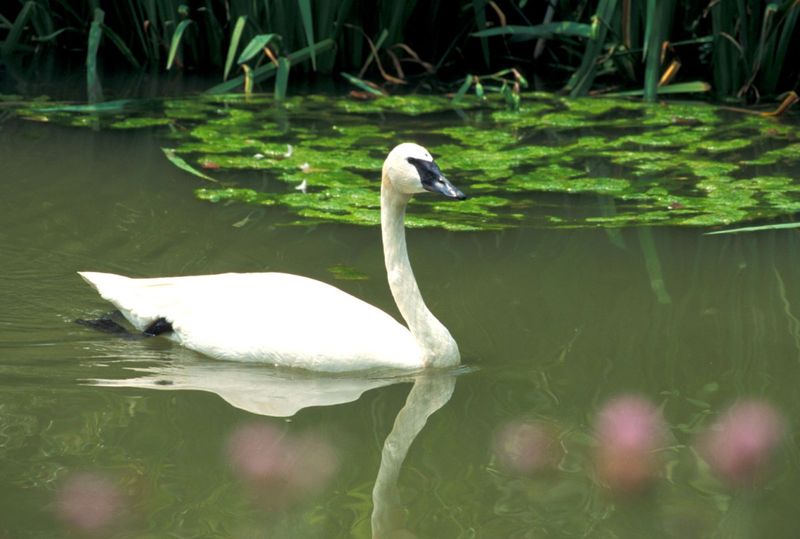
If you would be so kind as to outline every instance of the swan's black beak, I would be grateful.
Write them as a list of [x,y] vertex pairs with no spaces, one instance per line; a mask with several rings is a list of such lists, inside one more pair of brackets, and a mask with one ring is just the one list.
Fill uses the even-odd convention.
[[449,198],[453,198],[459,200],[466,200],[466,195],[453,185],[447,178],[440,174],[436,179],[429,183],[423,182],[423,187],[427,190],[432,192],[441,194]]
[[453,185],[441,172],[437,164],[433,161],[429,161],[422,159],[412,158],[408,158],[408,162],[415,166],[419,174],[423,188],[428,191],[459,200],[467,199],[466,195]]

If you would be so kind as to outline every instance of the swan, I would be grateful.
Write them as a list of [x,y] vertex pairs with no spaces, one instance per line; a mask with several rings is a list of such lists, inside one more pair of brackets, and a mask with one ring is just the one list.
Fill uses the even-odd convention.
[[404,220],[407,205],[412,195],[428,191],[462,201],[466,196],[445,177],[427,150],[415,143],[401,143],[391,150],[383,164],[380,196],[383,251],[389,286],[406,327],[385,312],[331,285],[306,277],[283,273],[237,273],[157,278],[132,278],[114,274],[84,271],[78,273],[106,300],[113,304],[136,329],[148,335],[163,335],[185,347],[217,359],[258,362],[323,371],[345,371],[384,367],[406,369],[455,366],[461,361],[458,346],[448,330],[425,305],[411,267],[406,246]]

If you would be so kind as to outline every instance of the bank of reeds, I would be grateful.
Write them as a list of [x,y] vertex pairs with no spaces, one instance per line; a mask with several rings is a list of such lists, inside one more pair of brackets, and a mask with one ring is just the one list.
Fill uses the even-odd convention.
[[426,81],[456,93],[486,91],[480,80],[497,72],[516,75],[487,88],[508,93],[526,79],[541,78],[575,96],[608,92],[625,92],[653,100],[661,92],[713,91],[718,99],[752,102],[774,97],[797,88],[800,68],[795,51],[800,50],[800,1],[722,0],[517,0],[238,0],[8,0],[0,6],[0,51],[5,59],[23,63],[52,51],[84,55],[90,100],[101,96],[100,77],[103,65],[128,63],[132,69],[193,70],[217,74],[221,83],[210,91],[240,91],[275,76],[275,96],[285,95],[290,73],[292,78],[317,73],[336,76],[341,72],[364,93],[381,93],[414,81]]

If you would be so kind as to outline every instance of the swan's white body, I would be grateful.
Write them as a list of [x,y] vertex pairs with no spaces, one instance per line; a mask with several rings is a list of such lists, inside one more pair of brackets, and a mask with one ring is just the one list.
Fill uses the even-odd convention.
[[330,285],[304,277],[281,273],[231,273],[214,275],[139,279],[104,273],[80,272],[81,276],[95,288],[103,298],[115,305],[132,325],[141,331],[161,317],[171,324],[173,330],[165,335],[184,346],[218,359],[262,362],[325,371],[340,371],[379,367],[413,368],[451,366],[460,362],[458,347],[448,331],[425,307],[409,263],[405,241],[404,222],[405,208],[412,195],[430,189],[454,198],[464,198],[441,174],[426,150],[416,144],[404,143],[392,150],[384,163],[381,192],[381,215],[385,262],[391,291],[408,328],[381,310]]

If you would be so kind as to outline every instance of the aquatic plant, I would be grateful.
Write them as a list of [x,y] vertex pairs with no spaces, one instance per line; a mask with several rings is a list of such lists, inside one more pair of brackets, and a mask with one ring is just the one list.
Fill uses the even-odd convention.
[[[378,175],[384,150],[401,140],[419,140],[429,147],[447,175],[464,188],[471,199],[453,206],[420,197],[409,217],[409,227],[443,227],[452,230],[482,230],[531,225],[611,227],[644,224],[720,226],[794,214],[800,210],[800,188],[793,179],[800,165],[799,133],[774,118],[744,114],[702,104],[678,103],[653,106],[621,99],[568,99],[540,93],[521,95],[518,112],[509,112],[502,96],[465,96],[456,104],[442,97],[394,96],[371,101],[319,96],[288,97],[275,109],[272,96],[209,95],[182,99],[130,101],[85,106],[33,103],[17,112],[28,119],[104,129],[171,128],[164,144],[166,157],[178,168],[201,179],[195,195],[203,201],[285,206],[298,217],[298,223],[338,222],[373,226],[379,222]],[[554,193],[599,197],[611,203],[576,217],[542,200]],[[255,172],[275,180],[268,191],[251,180]]]

